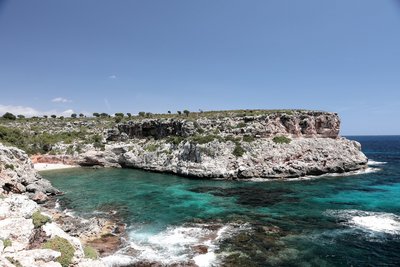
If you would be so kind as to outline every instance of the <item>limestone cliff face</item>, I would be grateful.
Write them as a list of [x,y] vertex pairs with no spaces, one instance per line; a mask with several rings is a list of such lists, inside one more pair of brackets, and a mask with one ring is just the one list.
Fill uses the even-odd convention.
[[59,193],[57,192],[59,191],[52,187],[48,180],[43,179],[33,168],[33,165],[27,154],[18,148],[5,146],[0,143],[0,193],[23,193],[40,202],[45,201],[48,195]]
[[337,138],[339,134],[340,124],[340,119],[336,113],[309,111],[292,111],[287,113],[274,113],[267,115],[236,117],[210,118],[202,118],[187,120],[183,117],[183,119],[147,119],[139,121],[132,121],[128,123],[119,124],[117,128],[109,132],[108,139],[110,141],[126,140],[127,139],[152,137],[156,139],[161,139],[170,136],[177,136],[186,137],[205,132],[217,132],[223,135],[233,134],[234,135],[241,135],[246,134],[259,137],[269,137],[277,135],[287,135],[295,137],[318,137]]
[[[304,111],[295,111],[287,113],[275,113],[259,116],[213,118],[201,118],[189,120],[181,119],[148,119],[121,124],[116,128],[109,130],[106,135],[107,144],[104,151],[89,150],[81,156],[78,163],[85,166],[97,165],[104,166],[136,168],[155,171],[175,173],[180,175],[193,177],[234,179],[247,178],[277,178],[300,177],[308,175],[319,175],[327,173],[341,173],[365,168],[368,160],[361,151],[361,147],[359,143],[339,137],[340,119],[336,113]],[[285,136],[289,142],[280,142],[273,138]]]

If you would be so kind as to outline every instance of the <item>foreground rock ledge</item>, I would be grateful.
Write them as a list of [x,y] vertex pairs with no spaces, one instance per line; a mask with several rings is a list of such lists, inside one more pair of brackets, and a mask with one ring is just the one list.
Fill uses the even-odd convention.
[[[104,220],[95,218],[84,220],[78,217],[68,218],[75,225],[58,224],[61,216],[68,217],[57,210],[43,207],[37,204],[47,202],[51,196],[59,193],[48,181],[44,179],[35,171],[29,158],[21,149],[0,145],[0,266],[11,267],[15,266],[32,267],[58,267],[68,265],[82,267],[105,267],[106,265],[101,259],[97,260],[90,259],[85,256],[83,243],[78,237],[92,240],[103,234],[108,222]],[[71,246],[72,254],[68,264],[61,265],[59,259],[62,253],[46,247],[46,243],[56,238],[62,239]],[[74,231],[74,227],[81,228]],[[89,228],[87,223],[91,223]]]

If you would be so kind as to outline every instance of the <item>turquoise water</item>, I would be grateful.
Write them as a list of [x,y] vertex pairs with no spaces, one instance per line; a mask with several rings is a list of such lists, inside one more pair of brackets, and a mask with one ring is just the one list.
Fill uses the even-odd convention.
[[[61,206],[73,210],[83,216],[90,216],[95,212],[99,214],[113,212],[128,225],[129,240],[134,248],[140,251],[139,255],[142,259],[157,260],[167,263],[187,260],[194,257],[190,250],[191,245],[204,242],[206,230],[204,224],[229,225],[231,230],[220,231],[221,236],[207,244],[210,248],[207,261],[203,259],[196,261],[199,265],[252,266],[399,266],[400,259],[400,136],[377,136],[371,137],[348,137],[362,142],[364,152],[372,160],[371,169],[363,174],[302,180],[276,181],[247,181],[241,182],[189,179],[167,174],[160,174],[128,169],[73,169],[43,172],[43,175],[66,194],[59,198]],[[267,234],[259,230],[267,227],[277,227],[279,233]],[[244,237],[248,242],[242,242]]]

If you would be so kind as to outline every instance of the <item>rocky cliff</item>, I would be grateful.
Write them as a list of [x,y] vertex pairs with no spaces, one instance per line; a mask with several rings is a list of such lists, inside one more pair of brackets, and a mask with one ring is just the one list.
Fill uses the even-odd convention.
[[190,137],[196,134],[211,133],[217,133],[223,135],[241,135],[245,134],[263,138],[279,135],[287,135],[295,137],[316,137],[337,138],[339,134],[340,122],[338,115],[334,113],[314,111],[289,111],[287,112],[272,112],[274,113],[255,116],[227,116],[218,118],[211,118],[203,117],[187,119],[179,119],[175,118],[167,119],[147,119],[119,124],[116,129],[109,131],[107,138],[108,141],[115,141],[136,138],[150,138],[161,139],[170,136]]
[[107,265],[101,260],[94,260],[96,253],[92,248],[92,255],[88,255],[87,249],[78,237],[90,240],[95,240],[104,232],[103,226],[110,223],[96,217],[86,221],[78,217],[70,217],[55,209],[37,205],[47,201],[49,196],[59,193],[48,181],[44,179],[34,170],[31,162],[26,153],[19,149],[0,144],[0,262],[0,266],[11,267],[17,266],[26,267],[55,267],[68,266],[91,267],[103,267]]
[[30,159],[25,152],[17,148],[5,146],[0,143],[0,193],[22,193],[26,194],[33,199],[39,202],[47,201],[48,195],[54,195],[58,193],[58,190],[51,186],[49,182],[41,177],[33,168],[33,165]]
[[80,156],[78,163],[84,166],[98,165],[103,166],[137,168],[154,171],[174,173],[185,176],[208,178],[224,178],[228,179],[247,178],[279,178],[300,177],[308,175],[319,175],[327,173],[341,173],[365,168],[368,160],[361,151],[361,147],[359,143],[339,137],[340,123],[339,116],[335,113],[304,111],[292,111],[282,113],[273,113],[255,116],[239,116],[215,118],[209,118],[203,117],[187,119],[147,119],[118,124],[115,128],[108,130],[105,137],[107,141],[104,150],[90,150]]

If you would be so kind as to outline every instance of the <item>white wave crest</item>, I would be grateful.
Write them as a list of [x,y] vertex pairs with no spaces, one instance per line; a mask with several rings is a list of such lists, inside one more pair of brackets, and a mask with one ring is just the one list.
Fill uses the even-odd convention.
[[374,166],[387,164],[387,162],[383,162],[375,161],[371,159],[368,160],[368,165],[370,166]]
[[[175,227],[170,227],[163,231],[156,233],[146,232],[140,231],[140,228],[133,226],[129,233],[129,246],[122,249],[113,256],[104,258],[108,266],[119,266],[125,264],[132,264],[139,261],[156,262],[164,265],[177,264],[183,264],[193,262],[200,267],[205,267],[214,266],[218,263],[218,258],[215,252],[218,247],[218,242],[241,231],[251,229],[247,224],[241,225],[218,225],[218,226],[206,224],[194,224]],[[196,252],[193,248],[200,245],[208,248],[207,252],[203,254]],[[126,251],[135,251],[135,256],[126,255]]]
[[336,217],[345,221],[341,223],[350,227],[373,233],[381,233],[393,235],[400,235],[400,216],[391,213],[379,212],[372,212],[356,210],[344,210],[342,211],[327,211],[326,214]]
[[137,260],[133,257],[125,255],[112,255],[108,256],[101,258],[101,261],[106,264],[107,267],[111,267],[128,266],[134,264]]

